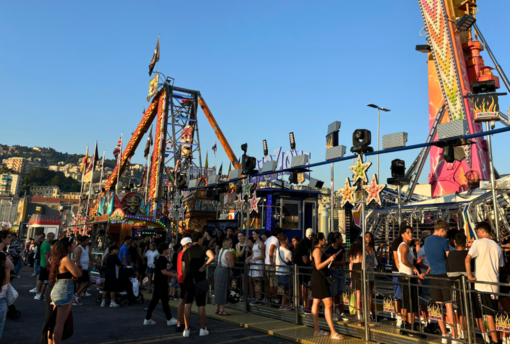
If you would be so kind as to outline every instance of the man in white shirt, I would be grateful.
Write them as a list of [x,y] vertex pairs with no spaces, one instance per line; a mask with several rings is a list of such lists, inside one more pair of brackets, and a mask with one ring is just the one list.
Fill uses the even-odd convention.
[[[492,282],[499,282],[499,269],[505,265],[502,248],[492,239],[492,230],[490,224],[483,222],[479,222],[475,227],[479,239],[474,241],[465,259],[466,270],[469,281]],[[474,311],[477,324],[483,334],[484,328],[483,315],[486,315],[487,322],[493,343],[498,343],[498,338],[494,316],[499,308],[498,303],[498,296],[493,293],[499,293],[499,286],[476,283],[473,288],[481,293],[475,294],[479,301],[474,303]],[[475,267],[475,276],[473,276],[471,269],[471,259],[476,258]]]
[[288,236],[281,234],[279,240],[280,246],[277,250],[276,255],[276,264],[278,265],[276,268],[276,275],[278,279],[277,292],[278,294],[278,289],[284,289],[279,291],[281,296],[283,290],[284,295],[282,298],[282,304],[278,310],[285,311],[289,311],[293,309],[290,306],[289,298],[290,284],[290,271],[289,267],[284,267],[292,265],[292,254],[288,247]]
[[279,303],[279,299],[277,296],[277,290],[278,280],[275,274],[276,259],[277,250],[280,245],[279,242],[279,238],[282,234],[282,229],[279,227],[275,227],[271,232],[272,236],[267,239],[265,243],[265,257],[266,285],[266,289],[270,292],[266,294],[268,294],[271,301],[277,304]]

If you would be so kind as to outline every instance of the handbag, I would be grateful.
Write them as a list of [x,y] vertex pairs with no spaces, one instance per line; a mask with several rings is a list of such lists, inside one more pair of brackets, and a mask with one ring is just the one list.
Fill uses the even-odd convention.
[[[325,279],[330,286],[333,286],[335,282],[335,279],[331,274],[327,275],[321,270],[317,269],[316,264],[315,266],[315,262],[312,258],[312,262],[314,266],[314,267]],[[312,253],[312,257],[313,259],[313,255]]]
[[18,297],[19,295],[18,293],[11,284],[7,284],[6,294],[7,306],[11,306],[15,301]]
[[351,315],[355,315],[356,313],[356,297],[355,293],[351,293],[349,304],[349,311]]

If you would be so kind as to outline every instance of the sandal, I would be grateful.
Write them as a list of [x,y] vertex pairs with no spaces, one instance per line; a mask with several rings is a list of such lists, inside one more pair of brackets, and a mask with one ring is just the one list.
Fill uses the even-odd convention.
[[328,333],[323,331],[324,330],[319,330],[321,331],[317,334],[314,334],[315,337],[326,336],[330,335]]
[[332,340],[342,340],[345,338],[342,336],[338,333],[337,333],[329,338]]
[[217,310],[216,309],[215,314],[219,314],[219,310]]
[[221,313],[218,314],[221,316],[230,316],[230,314],[224,311]]

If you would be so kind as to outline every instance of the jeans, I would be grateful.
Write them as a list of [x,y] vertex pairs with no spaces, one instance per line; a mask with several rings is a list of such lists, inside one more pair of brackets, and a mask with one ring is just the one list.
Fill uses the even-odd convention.
[[15,263],[14,271],[13,271],[15,275],[18,275],[20,270],[22,266],[23,261],[22,257],[19,257],[17,263],[16,265]]
[[5,322],[6,320],[6,316],[8,308],[7,305],[7,301],[5,298],[0,300],[0,339],[1,339]]
[[34,262],[34,273],[37,275],[41,274],[40,273],[40,268],[39,261],[37,258]]

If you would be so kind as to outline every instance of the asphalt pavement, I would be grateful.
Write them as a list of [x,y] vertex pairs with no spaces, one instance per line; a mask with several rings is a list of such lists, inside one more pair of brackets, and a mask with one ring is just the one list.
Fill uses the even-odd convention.
[[[210,332],[209,336],[199,337],[198,332],[200,327],[198,315],[192,313],[191,322],[191,336],[187,338],[182,337],[182,333],[176,333],[175,326],[170,327],[166,326],[166,320],[160,304],[152,315],[156,325],[144,326],[143,322],[148,304],[142,304],[138,300],[136,304],[118,308],[101,308],[96,299],[98,292],[94,285],[88,289],[92,296],[83,299],[84,306],[73,306],[74,326],[74,335],[63,343],[91,343],[102,344],[125,343],[166,343],[170,340],[182,343],[234,343],[243,342],[243,344],[260,343],[292,343],[289,341],[260,332],[210,318],[206,319],[206,326]],[[29,277],[31,272],[29,267],[24,267],[20,273],[21,277],[13,281],[13,285],[19,293],[19,297],[15,303],[17,309],[21,312],[21,316],[15,320],[7,318],[0,343],[18,344],[26,344],[39,343],[40,336],[45,314],[45,301],[34,300],[35,294],[29,292],[36,284],[35,278]],[[176,309],[171,309],[172,315],[176,316]]]

